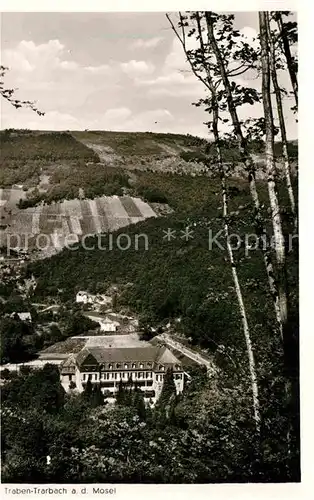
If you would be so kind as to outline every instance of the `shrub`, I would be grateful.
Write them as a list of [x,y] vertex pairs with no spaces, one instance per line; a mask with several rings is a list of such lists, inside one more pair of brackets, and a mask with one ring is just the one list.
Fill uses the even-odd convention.
[[138,195],[145,199],[147,202],[156,203],[168,203],[168,200],[165,194],[157,188],[152,187],[142,186],[137,189]]
[[207,161],[207,157],[204,153],[200,152],[190,151],[185,151],[180,153],[180,159],[181,157],[184,161],[189,162],[203,163]]
[[1,371],[1,378],[4,380],[10,380],[11,376],[11,372],[6,368]]

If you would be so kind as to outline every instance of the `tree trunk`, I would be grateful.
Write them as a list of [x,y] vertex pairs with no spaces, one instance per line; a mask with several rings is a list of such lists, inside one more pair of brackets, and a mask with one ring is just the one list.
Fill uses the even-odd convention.
[[229,240],[228,212],[226,180],[219,141],[218,126],[218,114],[217,110],[215,111],[216,106],[213,106],[213,129],[220,173],[221,180],[223,208],[224,228],[224,232],[229,259],[231,266],[233,280],[239,308],[248,357],[249,369],[252,392],[254,419],[257,433],[260,433],[260,425],[261,421],[257,379],[255,361],[246,311],[238,276],[236,265],[234,260],[232,247]]
[[273,300],[276,319],[279,332],[282,338],[282,322],[279,301],[279,297],[274,275],[273,267],[271,259],[270,249],[265,228],[262,222],[261,212],[259,198],[256,186],[255,175],[255,166],[248,150],[247,141],[243,135],[235,104],[234,103],[230,84],[225,65],[215,38],[212,19],[210,11],[205,13],[208,35],[208,41],[215,55],[226,93],[228,108],[232,121],[235,134],[237,138],[241,155],[247,171],[251,196],[254,204],[255,212],[255,227],[259,241],[259,245],[262,252],[266,271],[270,290]]
[[298,85],[297,76],[295,71],[293,67],[293,59],[291,54],[289,41],[287,36],[285,30],[281,15],[278,11],[276,14],[276,18],[279,29],[283,47],[283,51],[286,59],[288,71],[289,73],[292,87],[295,98],[296,105],[298,108]]
[[261,49],[262,75],[262,92],[265,123],[265,140],[266,144],[265,148],[268,190],[272,219],[275,249],[278,273],[278,280],[279,304],[282,323],[283,327],[287,322],[287,291],[286,268],[286,258],[285,243],[282,228],[280,209],[276,186],[276,173],[274,153],[274,128],[270,89],[270,77],[269,48],[267,32],[267,23],[266,12],[259,12],[260,37]]
[[218,166],[221,180],[223,209],[224,231],[229,259],[231,265],[232,275],[236,293],[246,345],[247,352],[252,393],[254,421],[257,433],[259,433],[261,420],[256,369],[254,354],[252,346],[250,333],[245,306],[239,281],[236,265],[234,260],[232,247],[229,238],[228,215],[228,207],[225,171],[221,152],[220,141],[218,126],[219,114],[219,109],[216,97],[216,90],[212,80],[209,68],[205,60],[205,49],[202,36],[200,17],[198,11],[196,15],[200,44],[204,65],[206,72],[208,85],[210,87],[212,99],[211,98],[213,117],[213,123],[212,125],[218,162]]
[[291,436],[297,434],[297,428],[294,428],[295,414],[297,407],[298,390],[295,381],[295,359],[291,355],[290,351],[292,346],[293,332],[288,320],[288,293],[286,269],[286,256],[285,243],[282,228],[279,204],[275,180],[276,176],[274,154],[274,137],[273,116],[271,103],[270,82],[270,56],[267,23],[267,12],[259,12],[260,41],[261,45],[262,79],[262,89],[266,134],[266,161],[268,180],[268,190],[272,216],[276,258],[278,273],[280,311],[282,320],[283,330],[283,343],[285,359],[286,376],[285,389],[287,411],[289,416],[287,434],[287,462],[290,467],[291,451]]
[[291,180],[291,170],[288,152],[288,147],[286,131],[280,87],[278,82],[276,66],[276,55],[271,33],[270,27],[269,14],[266,12],[267,30],[269,45],[270,68],[274,91],[276,98],[278,116],[281,134],[282,147],[282,151],[284,162],[286,183],[290,202],[291,210],[294,220],[294,227],[297,232],[298,221],[297,217],[295,200]]

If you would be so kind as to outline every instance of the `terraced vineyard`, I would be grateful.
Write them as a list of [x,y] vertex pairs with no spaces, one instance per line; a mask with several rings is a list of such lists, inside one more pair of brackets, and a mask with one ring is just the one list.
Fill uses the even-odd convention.
[[9,239],[11,243],[15,244],[14,235],[18,235],[19,240],[18,247],[26,249],[32,249],[36,247],[46,247],[45,252],[50,254],[64,247],[66,243],[79,241],[82,236],[111,232],[151,217],[157,217],[155,212],[148,203],[143,202],[140,198],[125,196],[100,197],[92,200],[87,199],[83,200],[76,199],[72,200],[66,200],[48,205],[41,205],[21,210],[16,208],[16,203],[26,195],[23,190],[11,189],[0,189],[0,211],[2,222],[0,233],[0,246],[7,246]]

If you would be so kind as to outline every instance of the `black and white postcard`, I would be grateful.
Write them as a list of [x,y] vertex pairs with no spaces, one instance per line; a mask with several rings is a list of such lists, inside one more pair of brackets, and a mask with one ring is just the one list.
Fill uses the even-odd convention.
[[225,488],[224,498],[301,498],[301,468],[299,298],[299,181],[298,115],[299,89],[298,55],[299,19],[296,2],[232,2],[221,1],[196,6],[163,4],[91,2],[49,2],[2,9],[0,85],[1,109],[0,222],[1,447],[1,488],[5,498],[67,497],[112,498],[182,497],[219,498],[219,487]]

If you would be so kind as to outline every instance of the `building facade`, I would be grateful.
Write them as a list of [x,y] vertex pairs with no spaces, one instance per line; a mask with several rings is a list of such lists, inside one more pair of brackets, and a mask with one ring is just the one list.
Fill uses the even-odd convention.
[[107,316],[103,316],[94,314],[88,314],[88,313],[84,315],[93,321],[98,323],[100,328],[100,331],[109,333],[110,332],[117,332],[121,324],[117,321],[109,319]]
[[102,294],[94,295],[85,291],[79,291],[76,295],[76,302],[78,303],[89,304],[106,305],[110,305],[112,302],[112,298],[108,296]]
[[183,392],[184,382],[184,374],[181,362],[165,346],[151,347],[115,348],[106,349],[99,347],[84,348],[76,355],[72,355],[60,365],[60,376],[62,385],[67,392],[74,387],[81,393],[89,379],[92,384],[99,384],[103,393],[108,400],[113,400],[121,382],[128,387],[137,387],[143,391],[145,399],[154,402],[158,399],[162,389],[165,374],[168,368],[172,370],[177,394]]

